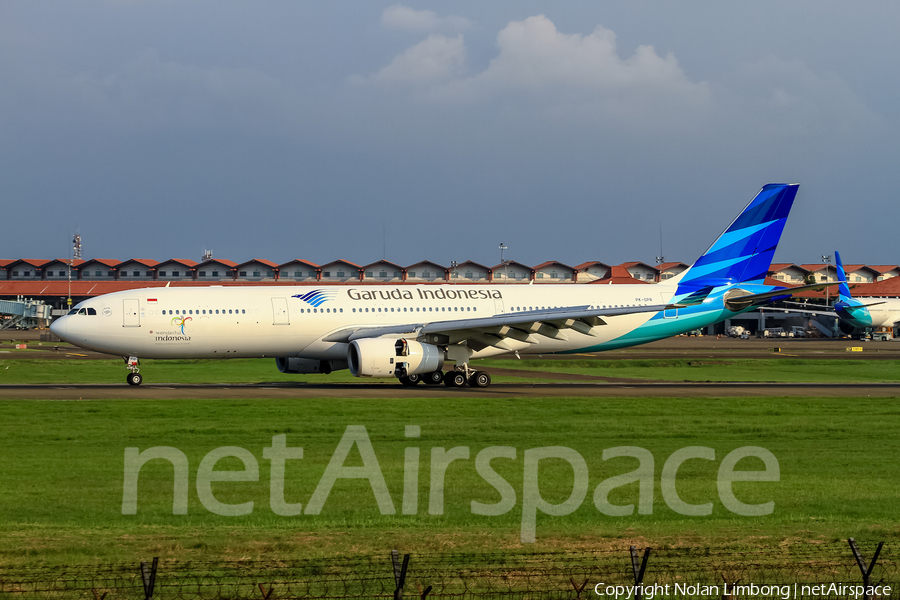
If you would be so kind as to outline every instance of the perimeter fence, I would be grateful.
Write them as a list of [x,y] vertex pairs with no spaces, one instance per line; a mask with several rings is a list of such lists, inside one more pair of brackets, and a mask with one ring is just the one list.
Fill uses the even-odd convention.
[[360,598],[432,598],[520,600],[611,598],[657,599],[666,598],[720,598],[732,600],[756,598],[900,598],[900,556],[882,543],[860,548],[851,539],[849,544],[792,545],[744,550],[705,548],[624,549],[587,552],[534,553],[417,554],[400,555],[396,550],[384,556],[273,561],[243,561],[211,562],[171,560],[90,565],[0,568],[0,597],[4,600],[284,600]]

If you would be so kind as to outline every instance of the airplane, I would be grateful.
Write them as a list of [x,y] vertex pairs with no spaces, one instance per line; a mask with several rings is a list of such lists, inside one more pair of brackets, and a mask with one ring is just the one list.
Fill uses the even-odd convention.
[[800,184],[766,184],[697,262],[676,277],[656,284],[586,285],[562,284],[526,285],[463,284],[161,287],[116,292],[85,300],[51,325],[50,330],[61,339],[87,349],[122,356],[128,369],[127,384],[141,385],[140,358],[274,358],[279,372],[296,374],[325,373],[347,368],[358,378],[397,378],[401,384],[488,387],[491,374],[470,367],[471,360],[505,354],[540,354],[598,352],[652,342],[704,327],[807,289],[824,289],[825,283],[785,289],[763,283]]
[[834,305],[835,312],[839,320],[854,330],[861,329],[883,327],[894,327],[895,323],[900,322],[900,299],[894,298],[862,297],[853,298],[846,282],[846,276],[839,253],[835,250],[836,267],[839,283],[839,296]]

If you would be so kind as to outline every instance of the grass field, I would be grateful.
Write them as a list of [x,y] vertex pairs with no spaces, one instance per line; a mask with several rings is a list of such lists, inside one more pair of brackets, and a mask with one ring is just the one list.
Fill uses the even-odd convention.
[[[149,557],[224,558],[299,557],[415,550],[596,549],[632,541],[657,545],[751,546],[788,540],[893,539],[900,537],[900,469],[893,451],[900,446],[899,408],[894,399],[752,398],[679,399],[669,398],[418,399],[407,397],[389,400],[193,400],[52,402],[0,400],[0,564],[65,563]],[[303,447],[303,458],[285,462],[284,500],[308,510],[348,427],[363,427],[378,465],[375,471],[358,443],[333,467],[366,467],[364,474],[381,473],[395,515],[380,510],[371,479],[337,478],[319,513],[281,516],[272,508],[272,475],[266,450],[283,433],[288,448]],[[735,497],[747,504],[775,503],[770,515],[742,517],[727,508],[717,486],[718,469],[728,453],[745,446],[763,447],[778,460],[779,481],[739,481],[732,484]],[[274,381],[288,379],[267,362],[235,360],[210,368],[185,360],[144,365],[160,381]],[[74,382],[76,372],[89,381],[119,380],[124,370],[117,361],[2,361],[0,380]],[[258,476],[249,481],[213,481],[209,486],[215,500],[232,505],[254,502],[248,515],[224,516],[211,511],[197,484],[203,459],[221,447],[243,448],[245,459],[258,465]],[[123,514],[126,448],[144,449],[169,446],[184,454],[187,464],[187,514],[173,514],[175,470],[170,462],[155,458],[141,467],[136,490],[136,514]],[[602,482],[637,469],[637,458],[603,458],[603,450],[624,446],[643,448],[652,458],[652,510],[639,515],[640,483],[606,484],[612,506],[637,505],[632,515],[612,516],[595,507],[595,490]],[[759,371],[767,377],[815,377],[817,381],[854,377],[880,381],[898,378],[894,361],[784,365],[780,373],[771,364]],[[548,505],[564,505],[557,517],[535,510],[535,543],[523,546],[520,540],[535,484],[525,476],[527,457],[545,447],[557,447],[555,453],[582,456],[587,472],[586,492],[565,504],[578,481],[568,460],[553,456],[537,463],[537,491]],[[689,459],[677,470],[676,489],[682,501],[694,505],[712,503],[710,515],[688,517],[672,508],[660,489],[664,465],[676,451],[695,446],[711,448],[715,459]],[[616,376],[679,380],[695,378],[689,368],[669,361],[618,361]],[[496,446],[508,448],[489,464],[506,485],[489,483],[475,463],[479,451]],[[582,372],[584,361],[515,361],[516,367]],[[449,462],[442,487],[431,457],[444,457],[441,449],[468,448],[468,457]],[[730,365],[711,364],[702,379],[727,377],[755,361],[729,361]],[[472,501],[493,505],[513,499],[497,517],[473,514]],[[243,471],[245,465],[234,455],[215,462],[215,471]],[[404,477],[418,465],[418,492],[404,495]],[[745,457],[736,470],[763,470],[763,460]],[[406,426],[420,426],[419,438],[406,438]],[[418,448],[419,459],[405,463],[408,448]],[[610,374],[617,366],[598,364],[597,374]],[[360,475],[360,471],[330,471],[339,475]]]

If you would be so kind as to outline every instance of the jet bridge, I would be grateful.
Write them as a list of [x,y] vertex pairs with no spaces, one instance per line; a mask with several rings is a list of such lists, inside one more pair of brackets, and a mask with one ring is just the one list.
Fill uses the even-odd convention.
[[51,314],[51,307],[40,300],[25,299],[21,297],[14,301],[0,299],[0,330],[15,329],[29,329],[43,326],[49,321]]

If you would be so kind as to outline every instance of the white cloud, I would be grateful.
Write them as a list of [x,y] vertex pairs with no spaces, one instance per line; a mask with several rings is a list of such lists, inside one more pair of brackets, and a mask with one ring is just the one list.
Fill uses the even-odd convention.
[[463,76],[465,71],[466,50],[462,34],[452,38],[432,33],[427,39],[408,49],[393,59],[391,63],[370,77],[353,76],[350,81],[357,83],[373,82],[387,84],[433,85]]
[[431,11],[416,10],[398,4],[390,6],[383,11],[381,21],[386,27],[414,32],[449,32],[454,33],[468,30],[471,26],[471,22],[467,18],[456,16],[446,16],[442,17]]
[[659,58],[652,46],[640,46],[631,58],[623,60],[618,56],[615,33],[599,25],[590,35],[568,34],[560,33],[549,19],[542,15],[519,22],[512,22],[498,34],[499,54],[476,79],[504,87],[533,90],[549,86],[612,92],[642,87],[647,89],[663,88],[695,93],[702,87],[688,81],[673,55]]
[[674,103],[681,107],[704,107],[709,101],[709,90],[706,83],[689,81],[673,54],[659,56],[652,46],[640,46],[631,57],[622,59],[618,54],[614,32],[599,26],[589,35],[560,33],[547,17],[540,15],[508,24],[497,36],[498,54],[483,71],[467,77],[464,70],[465,47],[461,36],[455,39],[434,36],[398,56],[386,67],[368,79],[385,83],[414,81],[426,85],[419,89],[420,94],[432,101],[477,104],[499,99],[530,103],[554,118],[567,115],[575,118],[613,116],[617,119],[646,118],[652,112],[659,113]]

